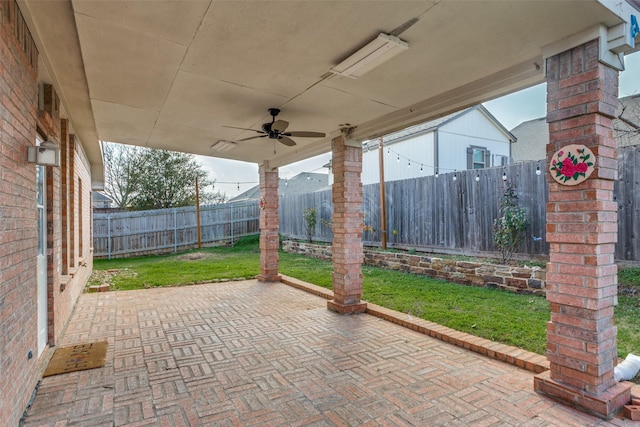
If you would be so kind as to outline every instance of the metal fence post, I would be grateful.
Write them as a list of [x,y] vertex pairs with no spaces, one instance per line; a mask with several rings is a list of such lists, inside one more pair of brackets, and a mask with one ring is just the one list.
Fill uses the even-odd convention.
[[175,252],[176,254],[178,245],[177,244],[177,210],[175,209],[173,210],[174,234],[174,254]]
[[234,240],[234,232],[233,213],[233,204],[229,204],[230,210],[230,218],[231,236],[231,243],[233,246]]
[[111,215],[108,215],[107,218],[108,227],[107,234],[107,243],[108,255],[108,259],[112,259],[111,250]]

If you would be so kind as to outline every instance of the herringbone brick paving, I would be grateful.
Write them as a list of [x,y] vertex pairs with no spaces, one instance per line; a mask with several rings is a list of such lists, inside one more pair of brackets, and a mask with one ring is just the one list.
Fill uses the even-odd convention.
[[23,425],[28,426],[408,426],[608,426],[632,425],[618,418],[607,422],[549,401],[533,391],[533,373],[488,358],[367,314],[344,316],[328,311],[324,299],[279,283],[265,284],[254,280],[137,291],[83,294],[64,336],[62,345],[103,339],[109,342],[106,367],[44,378]]

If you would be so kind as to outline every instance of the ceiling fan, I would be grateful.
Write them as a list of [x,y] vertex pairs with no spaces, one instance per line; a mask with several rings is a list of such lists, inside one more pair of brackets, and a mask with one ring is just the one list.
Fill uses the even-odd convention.
[[244,138],[237,141],[240,142],[260,138],[266,138],[273,139],[287,146],[293,146],[297,143],[289,137],[321,138],[326,136],[326,133],[306,131],[285,131],[289,125],[289,122],[282,120],[276,120],[276,116],[280,113],[280,109],[276,108],[269,108],[268,111],[272,117],[272,121],[263,124],[261,130],[229,126],[223,126],[229,128],[247,130],[259,133],[260,135]]

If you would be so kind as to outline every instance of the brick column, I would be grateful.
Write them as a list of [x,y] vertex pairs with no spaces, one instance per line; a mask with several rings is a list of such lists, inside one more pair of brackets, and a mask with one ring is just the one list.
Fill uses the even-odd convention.
[[278,273],[279,261],[279,256],[278,252],[279,246],[278,186],[279,182],[277,169],[271,170],[268,165],[262,164],[259,168],[259,172],[261,203],[261,207],[259,223],[260,227],[260,273],[257,277],[258,281],[269,282],[279,282],[281,278]]
[[547,206],[547,240],[550,244],[550,258],[546,275],[547,297],[551,304],[551,320],[547,326],[547,354],[551,370],[535,377],[534,388],[539,392],[604,418],[610,418],[630,400],[630,384],[616,382],[612,375],[617,354],[616,345],[617,330],[613,323],[614,307],[617,303],[617,268],[614,262],[614,247],[617,240],[617,205],[613,200],[613,188],[617,173],[616,143],[613,137],[612,122],[617,106],[618,72],[598,61],[598,41],[595,40],[547,59],[547,118],[550,134],[547,155],[548,160],[565,145],[574,144],[588,146],[596,156],[596,167],[589,179],[575,186],[559,185],[548,173],[549,189],[549,202]]
[[361,178],[362,164],[362,148],[360,144],[351,144],[341,135],[332,141],[332,148],[333,152],[332,165],[334,180],[332,188],[332,198],[334,209],[332,220],[333,239],[332,256],[334,271],[332,275],[332,284],[334,295],[334,299],[328,302],[328,309],[344,314],[360,313],[366,311],[366,303],[361,302],[363,277],[361,270],[363,259],[363,246],[362,242],[363,220],[362,208],[363,194]]

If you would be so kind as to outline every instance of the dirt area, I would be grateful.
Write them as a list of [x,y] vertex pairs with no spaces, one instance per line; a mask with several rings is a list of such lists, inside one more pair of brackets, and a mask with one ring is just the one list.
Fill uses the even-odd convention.
[[99,286],[105,284],[111,284],[113,278],[117,276],[130,277],[134,277],[138,274],[136,272],[127,268],[122,269],[98,270],[93,270],[93,271],[85,287],[85,293],[92,286]]
[[194,261],[214,259],[222,259],[223,257],[218,255],[209,253],[201,252],[193,252],[184,254],[177,257],[178,260],[185,261]]

